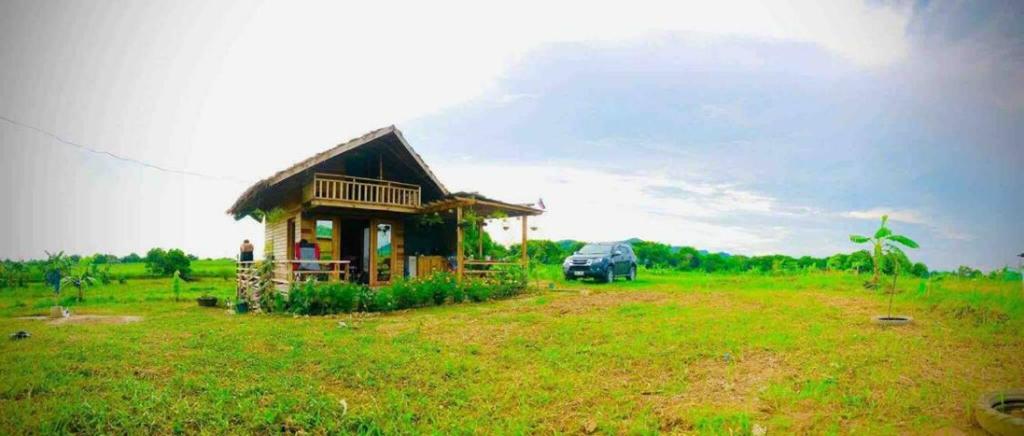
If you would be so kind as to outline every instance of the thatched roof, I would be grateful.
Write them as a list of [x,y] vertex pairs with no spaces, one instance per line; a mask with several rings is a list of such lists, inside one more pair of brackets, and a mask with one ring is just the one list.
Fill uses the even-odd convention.
[[226,212],[240,219],[257,208],[256,203],[260,196],[276,186],[324,162],[372,143],[383,141],[400,144],[414,164],[421,172],[422,176],[426,179],[444,196],[450,195],[447,190],[422,159],[419,154],[415,152],[398,129],[393,125],[372,131],[359,137],[350,140],[295,164],[265,179],[259,181],[245,191]]

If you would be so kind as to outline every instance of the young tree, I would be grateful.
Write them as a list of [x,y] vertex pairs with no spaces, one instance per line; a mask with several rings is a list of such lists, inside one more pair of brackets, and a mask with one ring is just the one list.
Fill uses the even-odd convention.
[[81,302],[84,301],[84,288],[96,283],[97,279],[93,275],[93,270],[89,262],[85,260],[78,272],[74,272],[61,279],[61,284],[64,286],[72,286],[78,290],[78,294],[77,301]]
[[[850,235],[850,240],[856,244],[869,243],[873,246],[873,266],[874,270],[871,285],[873,288],[878,286],[883,259],[886,253],[884,251],[885,247],[890,245],[894,247],[898,244],[910,248],[918,248],[918,244],[914,241],[903,235],[894,234],[887,226],[888,215],[883,215],[881,219],[881,225],[876,231],[873,237],[869,237],[858,235]],[[902,255],[902,250],[897,252]]]
[[52,253],[46,252],[47,258],[43,267],[43,274],[45,282],[52,287],[55,293],[59,295],[61,288],[61,284],[64,276],[68,275],[72,264],[71,259],[65,256],[63,251]]
[[180,301],[181,287],[181,280],[179,271],[175,271],[173,275],[172,282],[172,289],[174,296],[176,302]]

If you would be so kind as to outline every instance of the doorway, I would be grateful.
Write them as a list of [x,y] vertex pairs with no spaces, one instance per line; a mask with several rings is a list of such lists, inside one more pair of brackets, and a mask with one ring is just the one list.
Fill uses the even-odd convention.
[[354,282],[365,284],[369,284],[369,242],[366,237],[369,231],[370,220],[366,219],[346,219],[344,218],[340,220],[340,232],[343,236],[340,241],[341,249],[340,259],[349,261],[351,278]]

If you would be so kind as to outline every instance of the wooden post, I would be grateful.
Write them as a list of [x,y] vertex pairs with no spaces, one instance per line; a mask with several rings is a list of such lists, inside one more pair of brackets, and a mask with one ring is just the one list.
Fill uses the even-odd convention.
[[527,223],[527,216],[525,215],[521,217],[522,226],[521,249],[521,259],[524,269],[528,267],[527,240],[528,242]]
[[481,220],[476,223],[478,235],[478,257],[477,255],[478,260],[484,260],[483,251],[483,231],[484,231]]
[[461,282],[464,274],[464,261],[463,238],[463,232],[461,224],[462,218],[462,208],[460,206],[456,208],[456,264],[457,262],[456,268],[457,280]]
[[[341,231],[340,227],[341,221],[339,217],[332,217],[332,228],[333,232],[332,237],[332,260],[337,261],[341,260]],[[332,274],[333,281],[340,281],[342,274],[341,267],[342,269],[342,264],[336,264],[331,267],[334,269],[334,274]]]

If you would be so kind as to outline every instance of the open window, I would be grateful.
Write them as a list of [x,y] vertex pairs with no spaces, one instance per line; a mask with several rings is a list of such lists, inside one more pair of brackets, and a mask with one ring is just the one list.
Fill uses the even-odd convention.
[[386,283],[390,282],[394,268],[392,234],[392,225],[388,223],[378,223],[375,230],[376,234],[375,270],[377,283]]
[[315,225],[315,235],[316,243],[320,249],[320,260],[336,260],[333,258],[334,248],[334,220],[316,220]]

